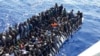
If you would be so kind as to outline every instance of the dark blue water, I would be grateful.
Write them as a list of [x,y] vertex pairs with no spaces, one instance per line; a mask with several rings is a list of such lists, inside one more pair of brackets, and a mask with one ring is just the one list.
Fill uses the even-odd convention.
[[75,33],[74,33],[72,38],[69,38],[69,41],[67,41],[64,43],[59,51],[59,53],[55,56],[76,56],[89,47],[99,40],[100,40],[100,2],[99,4],[100,0],[74,0],[76,1],[70,0],[0,0],[0,32],[4,32],[4,30],[6,30],[9,26],[13,26],[14,24],[22,22],[29,18],[33,15],[37,15],[39,12],[44,11],[53,6],[56,2],[60,5],[61,4],[63,4],[67,11],[71,11],[69,10],[74,9],[74,12],[77,12],[79,10],[83,12],[84,14],[84,20],[80,30],[79,30]]

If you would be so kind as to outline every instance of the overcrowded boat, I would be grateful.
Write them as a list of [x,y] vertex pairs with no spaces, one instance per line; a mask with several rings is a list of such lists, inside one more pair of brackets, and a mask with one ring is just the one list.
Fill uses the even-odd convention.
[[64,8],[62,4],[59,7],[57,3],[56,3],[54,7],[52,7],[44,12],[39,13],[38,15],[34,15],[30,18],[25,21],[26,22],[20,23],[19,23],[13,26],[8,28],[8,30],[3,31],[5,32],[0,33],[0,56],[53,56],[57,53],[64,42],[65,41],[74,33],[72,32],[76,32],[79,29],[82,24],[82,21],[83,13],[79,11],[77,13],[73,13],[74,10],[72,10],[69,12],[67,12],[65,8]]

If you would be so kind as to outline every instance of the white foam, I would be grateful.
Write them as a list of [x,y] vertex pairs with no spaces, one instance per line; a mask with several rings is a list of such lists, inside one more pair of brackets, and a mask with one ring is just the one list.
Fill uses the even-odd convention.
[[84,20],[84,18],[82,18],[82,23]]

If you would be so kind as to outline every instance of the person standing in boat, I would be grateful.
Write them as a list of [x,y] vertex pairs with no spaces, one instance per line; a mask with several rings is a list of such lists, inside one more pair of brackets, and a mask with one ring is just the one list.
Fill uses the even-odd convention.
[[74,11],[73,8],[69,14],[69,19],[70,19],[74,18],[74,14],[73,11]]
[[62,4],[60,5],[58,11],[59,9],[58,13],[59,11],[58,15],[60,16],[62,14],[63,6]]
[[79,11],[78,10],[77,14],[79,21],[79,25],[83,23],[82,22],[83,13]]
[[20,38],[19,38],[20,40],[22,36],[21,32],[22,34],[22,23],[20,23],[18,27],[18,31]]
[[59,12],[58,8],[58,4],[56,3],[54,8],[55,16],[56,17],[57,17]]
[[62,17],[66,17],[67,13],[65,7],[63,11],[62,9]]

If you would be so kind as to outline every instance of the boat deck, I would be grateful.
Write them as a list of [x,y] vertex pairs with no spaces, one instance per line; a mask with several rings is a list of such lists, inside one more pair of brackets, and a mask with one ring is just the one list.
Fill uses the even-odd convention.
[[97,42],[93,45],[78,55],[79,56],[100,56],[100,41]]

